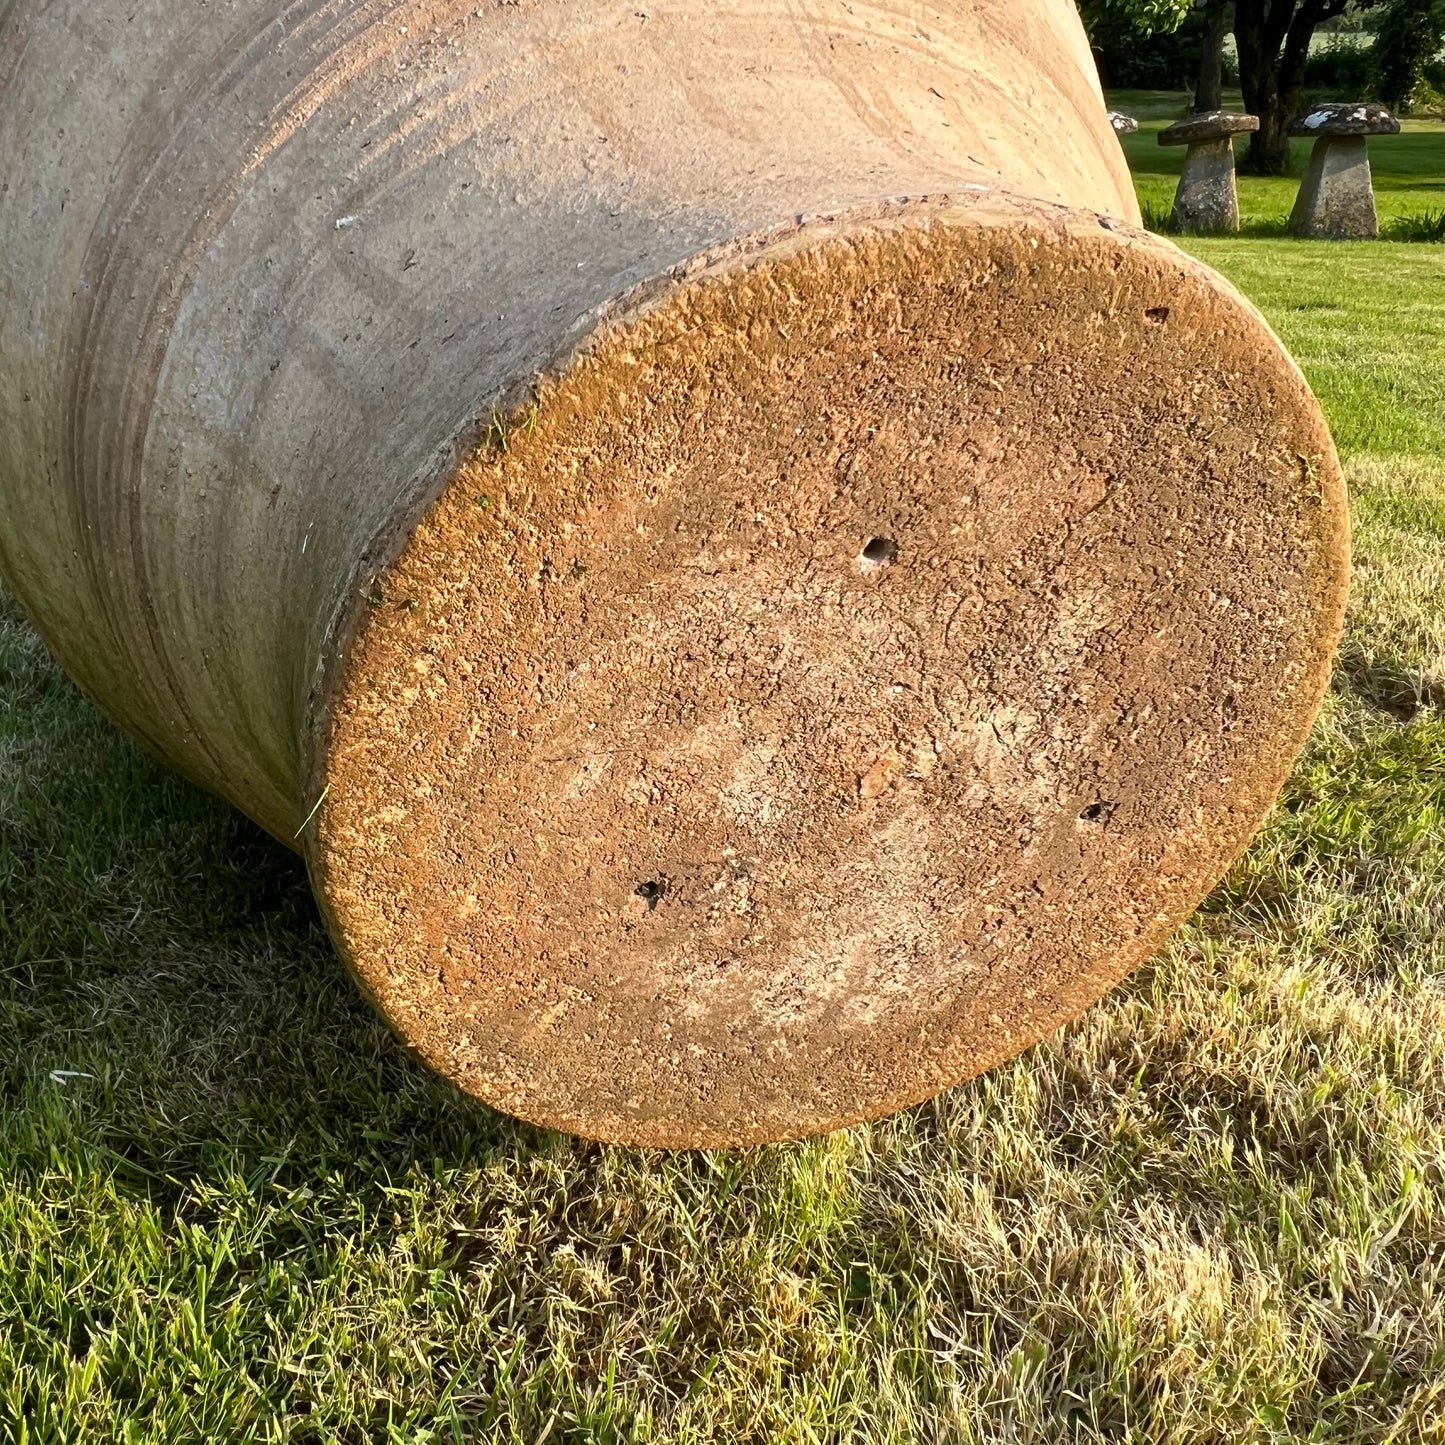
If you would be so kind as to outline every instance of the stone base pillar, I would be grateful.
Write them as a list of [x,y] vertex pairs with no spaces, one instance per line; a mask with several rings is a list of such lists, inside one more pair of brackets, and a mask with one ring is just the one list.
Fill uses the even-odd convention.
[[1322,239],[1377,239],[1379,229],[1366,136],[1353,136],[1324,136],[1317,140],[1288,227],[1298,237]]
[[1158,134],[1162,146],[1188,145],[1172,216],[1172,228],[1179,232],[1238,232],[1239,220],[1233,137],[1258,130],[1259,122],[1256,117],[1221,110],[1184,117]]
[[1173,228],[1179,232],[1237,232],[1240,222],[1232,135],[1195,142],[1188,149],[1175,199],[1172,217]]

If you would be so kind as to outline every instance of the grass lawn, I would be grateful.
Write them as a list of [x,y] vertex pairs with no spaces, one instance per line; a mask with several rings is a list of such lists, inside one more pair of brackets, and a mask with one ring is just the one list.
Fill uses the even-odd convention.
[[[1354,486],[1358,570],[1348,638],[1325,714],[1280,806],[1245,859],[1163,956],[1074,1025],[1009,1066],[898,1118],[799,1146],[681,1157],[596,1147],[529,1129],[460,1099],[408,1060],[362,1002],[324,941],[299,863],[236,815],[153,766],[76,696],[10,605],[0,601],[0,1379],[0,1439],[11,1441],[935,1441],[1445,1441],[1445,248],[1385,243],[1351,247],[1244,238],[1190,243],[1260,302],[1304,363],[1329,408]],[[1414,209],[1445,187],[1445,132],[1417,131],[1376,153]],[[1163,195],[1169,161],[1144,135],[1142,190]],[[1288,209],[1269,182],[1258,205]]]

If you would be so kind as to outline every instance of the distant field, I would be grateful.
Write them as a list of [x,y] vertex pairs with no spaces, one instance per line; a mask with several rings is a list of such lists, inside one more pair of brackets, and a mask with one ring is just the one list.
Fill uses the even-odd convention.
[[[159,769],[105,723],[63,679],[11,604],[0,597],[0,1434],[5,1442],[519,1442],[918,1442],[1403,1445],[1445,1438],[1445,246],[1238,240],[1188,243],[1255,298],[1299,356],[1331,415],[1353,487],[1357,572],[1347,639],[1324,715],[1277,811],[1230,877],[1158,959],[1070,1028],[998,1071],[895,1119],[804,1145],[684,1157],[596,1147],[529,1129],[460,1098],[410,1061],[364,1004],[324,940],[299,862],[231,811]],[[1387,205],[1421,206],[1445,187],[1445,132],[1425,127],[1377,150]],[[1164,199],[1173,163],[1145,134],[1131,144],[1144,193]],[[1287,209],[1287,182],[1245,182],[1246,208]]]

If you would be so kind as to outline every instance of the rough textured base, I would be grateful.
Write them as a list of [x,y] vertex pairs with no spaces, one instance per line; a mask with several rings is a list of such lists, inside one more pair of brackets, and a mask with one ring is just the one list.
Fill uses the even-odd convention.
[[1173,226],[1182,233],[1206,233],[1237,232],[1240,225],[1233,137],[1228,136],[1194,143],[1189,146],[1176,194],[1172,215]]
[[898,1108],[1005,1059],[1083,1009],[1149,954],[1224,871],[1266,811],[1313,717],[1340,622],[1347,542],[1338,466],[1313,398],[1261,320],[1221,282],[1162,242],[1065,212],[985,204],[793,238],[681,285],[607,327],[461,469],[371,592],[318,743],[310,863],[337,942],[388,1019],[431,1065],[500,1109],[592,1137],[677,1147],[799,1136]]
[[1364,136],[1322,137],[1315,144],[1289,224],[1290,233],[1303,238],[1348,240],[1378,238],[1379,230],[1367,144]]

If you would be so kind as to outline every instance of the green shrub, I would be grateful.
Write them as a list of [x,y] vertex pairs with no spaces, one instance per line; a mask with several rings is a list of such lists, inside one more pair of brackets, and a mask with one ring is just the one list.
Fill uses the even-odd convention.
[[1394,0],[1384,12],[1373,53],[1372,93],[1398,113],[1409,113],[1416,101],[1426,63],[1438,54],[1445,37],[1445,0]]
[[[1112,88],[1194,91],[1199,69],[1204,35],[1203,14],[1190,17],[1175,33],[1155,33],[1145,39],[1129,21],[1109,11],[1090,28],[1094,51],[1105,86]],[[1222,82],[1229,87],[1238,83],[1237,67],[1233,56],[1225,53]]]
[[1395,241],[1431,243],[1445,242],[1445,209],[1437,211],[1431,210],[1397,217],[1388,222],[1382,229],[1382,239]]
[[1373,48],[1359,43],[1348,35],[1331,35],[1312,51],[1307,64],[1305,82],[1307,90],[1336,93],[1347,99],[1363,98],[1369,92],[1373,59]]

